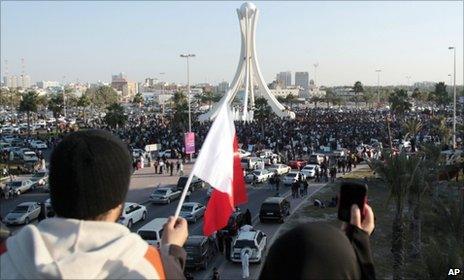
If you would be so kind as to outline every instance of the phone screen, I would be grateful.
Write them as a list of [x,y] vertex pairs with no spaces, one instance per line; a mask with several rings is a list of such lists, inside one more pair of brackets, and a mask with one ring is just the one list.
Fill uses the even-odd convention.
[[365,184],[350,182],[345,182],[341,184],[338,202],[338,219],[349,223],[351,218],[351,208],[353,204],[357,204],[360,210],[361,214],[361,219],[365,218],[364,217],[364,205],[367,200],[367,185]]

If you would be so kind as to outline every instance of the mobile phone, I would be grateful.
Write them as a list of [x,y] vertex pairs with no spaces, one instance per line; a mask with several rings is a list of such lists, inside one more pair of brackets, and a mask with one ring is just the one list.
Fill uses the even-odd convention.
[[367,190],[368,188],[366,184],[359,183],[353,182],[343,182],[340,187],[338,202],[338,219],[349,223],[351,218],[351,208],[353,204],[357,204],[360,210],[361,214],[361,220],[363,220],[365,215],[364,206],[367,202]]

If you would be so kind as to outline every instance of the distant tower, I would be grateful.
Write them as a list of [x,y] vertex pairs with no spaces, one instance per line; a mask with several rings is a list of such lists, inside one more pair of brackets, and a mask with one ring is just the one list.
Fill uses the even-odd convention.
[[4,60],[5,64],[5,68],[3,80],[4,82],[4,86],[9,87],[10,85],[9,80],[9,78],[10,80],[9,75],[8,60],[6,59]]
[[257,57],[255,37],[257,21],[259,12],[254,4],[246,2],[237,10],[240,25],[241,35],[241,51],[239,63],[233,80],[228,91],[216,105],[208,112],[199,117],[200,121],[210,120],[215,118],[221,105],[226,102],[230,105],[243,85],[244,90],[243,105],[239,110],[234,112],[235,119],[249,121],[253,120],[253,114],[255,102],[255,83],[257,84],[260,95],[264,97],[273,111],[280,117],[286,117],[295,118],[295,113],[288,110],[279,102],[269,90],[260,70]]

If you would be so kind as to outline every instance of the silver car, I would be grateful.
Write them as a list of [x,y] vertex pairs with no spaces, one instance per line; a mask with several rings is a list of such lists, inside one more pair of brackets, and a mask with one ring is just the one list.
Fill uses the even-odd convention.
[[181,195],[181,191],[174,191],[170,188],[162,187],[157,187],[150,196],[150,201],[154,203],[163,203],[170,204],[171,201],[180,197]]
[[6,184],[8,188],[9,187],[18,195],[27,191],[31,189],[34,185],[34,183],[30,180],[24,180],[22,181],[15,181],[9,182]]
[[41,210],[39,204],[36,202],[23,202],[16,206],[16,208],[8,214],[7,215],[4,220],[7,225],[27,224],[31,221],[35,219],[39,216]]
[[204,215],[206,208],[205,206],[199,203],[195,202],[187,202],[182,205],[181,209],[180,216],[186,219],[187,221],[195,223],[196,221]]

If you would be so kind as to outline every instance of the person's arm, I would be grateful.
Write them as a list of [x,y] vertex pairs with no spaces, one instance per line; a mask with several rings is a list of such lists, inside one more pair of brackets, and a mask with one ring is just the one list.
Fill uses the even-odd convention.
[[373,263],[372,250],[371,252],[369,237],[372,233],[375,227],[374,222],[374,215],[372,210],[370,206],[366,204],[365,209],[366,214],[364,219],[361,223],[361,214],[359,209],[356,204],[352,206],[351,213],[351,220],[349,225],[347,225],[345,230],[348,238],[350,241],[357,257],[358,262],[360,266],[362,275],[362,279],[375,279],[375,271]]
[[164,229],[161,244],[161,256],[165,273],[166,279],[186,279],[183,272],[185,264],[186,258],[186,252],[182,247],[186,241],[188,236],[188,226],[186,220],[182,218],[177,218],[177,220],[170,216],[167,222],[164,226]]

